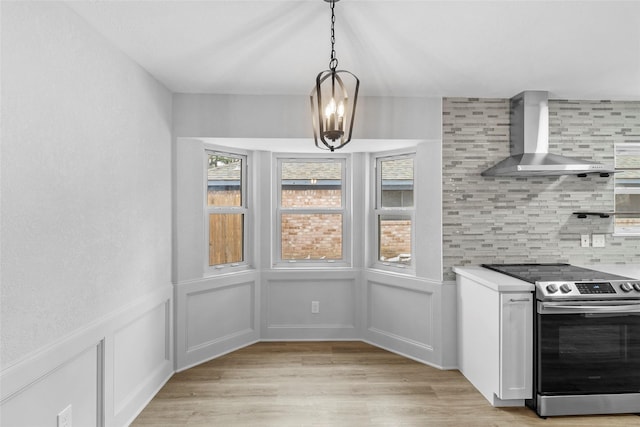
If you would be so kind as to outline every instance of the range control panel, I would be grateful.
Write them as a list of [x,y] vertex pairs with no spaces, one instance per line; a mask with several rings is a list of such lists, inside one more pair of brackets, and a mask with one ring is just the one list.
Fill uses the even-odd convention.
[[579,282],[566,282],[562,281],[552,282],[536,282],[536,291],[539,298],[550,299],[604,299],[627,298],[640,298],[640,280],[619,280],[615,281]]
[[603,282],[601,283],[575,283],[576,288],[580,294],[590,294],[617,293],[613,287],[610,282]]

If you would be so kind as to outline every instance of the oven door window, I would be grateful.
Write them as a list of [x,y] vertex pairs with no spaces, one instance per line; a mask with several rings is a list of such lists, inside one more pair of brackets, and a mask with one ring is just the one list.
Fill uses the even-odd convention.
[[573,394],[588,394],[640,392],[640,314],[550,314],[538,315],[537,331],[538,335],[537,361],[538,381],[537,388],[540,394],[552,395]]

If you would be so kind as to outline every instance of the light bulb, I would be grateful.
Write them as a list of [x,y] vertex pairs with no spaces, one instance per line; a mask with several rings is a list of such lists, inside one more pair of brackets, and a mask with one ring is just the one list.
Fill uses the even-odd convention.
[[330,101],[327,105],[325,109],[325,117],[329,118],[330,116],[336,112],[336,104],[334,99],[332,97]]

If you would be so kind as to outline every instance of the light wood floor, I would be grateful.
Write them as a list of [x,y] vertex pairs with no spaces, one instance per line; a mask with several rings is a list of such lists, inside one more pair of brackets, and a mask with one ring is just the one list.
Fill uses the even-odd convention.
[[633,415],[553,417],[543,420],[528,408],[493,408],[457,370],[445,371],[430,367],[361,342],[265,342],[253,345],[174,375],[137,418],[131,426],[392,426],[594,426],[640,426],[640,417]]

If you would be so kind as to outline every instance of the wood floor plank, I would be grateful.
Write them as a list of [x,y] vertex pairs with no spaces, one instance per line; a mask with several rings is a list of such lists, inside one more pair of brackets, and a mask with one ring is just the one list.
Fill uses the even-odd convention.
[[439,370],[361,342],[261,342],[174,375],[135,420],[131,426],[282,426],[427,426],[431,427],[490,426],[500,427],[531,426],[611,427],[640,425],[640,416],[629,415],[553,417],[543,420],[528,408],[493,408],[457,370]]

